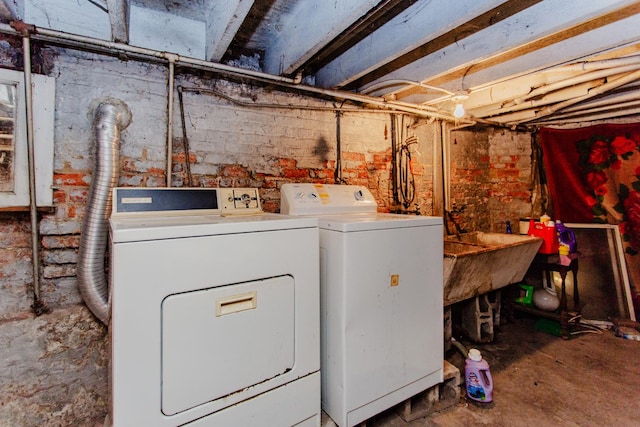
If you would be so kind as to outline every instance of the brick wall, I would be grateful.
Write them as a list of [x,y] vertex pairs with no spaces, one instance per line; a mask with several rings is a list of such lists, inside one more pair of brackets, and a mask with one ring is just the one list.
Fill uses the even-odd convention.
[[490,130],[489,137],[490,144],[489,155],[490,168],[488,185],[489,211],[491,215],[490,230],[504,232],[506,220],[510,220],[514,234],[518,232],[518,223],[520,218],[531,216],[531,135],[527,133],[517,133],[504,130],[494,130]]
[[[454,205],[454,218],[462,229],[469,231],[478,230],[482,231],[505,232],[507,220],[511,221],[513,232],[517,234],[519,218],[530,216],[531,183],[531,138],[530,134],[512,132],[508,130],[476,127],[451,132],[451,201]],[[450,224],[450,233],[455,231],[453,224]]]
[[[92,127],[94,109],[102,100],[118,99],[126,103],[133,117],[130,126],[121,134],[121,186],[161,186],[165,184],[167,69],[163,66],[49,47],[39,50],[40,67],[56,77],[54,211],[43,214],[39,226],[41,241],[42,300],[52,312],[35,318],[31,312],[32,292],[30,236],[28,213],[0,214],[0,425],[87,425],[103,418],[108,408],[107,367],[107,331],[82,304],[77,288],[76,275],[77,253],[95,154],[95,137]],[[336,116],[331,103],[258,86],[178,73],[176,86],[213,88],[243,103],[293,105],[303,108],[248,107],[210,94],[184,92],[186,130],[191,149],[189,156],[195,186],[216,187],[260,187],[266,211],[277,212],[279,204],[279,186],[285,182],[332,182],[336,160]],[[464,131],[453,146],[454,202],[468,206],[469,227],[495,228],[503,218],[519,216],[504,209],[499,200],[508,200],[518,205],[525,199],[520,194],[521,171],[528,173],[525,140],[510,133]],[[340,118],[343,178],[349,183],[367,185],[377,197],[381,212],[396,209],[391,200],[389,114],[346,112]],[[413,129],[419,140],[412,159],[417,191],[416,202],[422,214],[432,214],[434,124],[420,122]],[[179,104],[175,104],[172,184],[178,186],[187,185]],[[0,56],[0,65],[20,68],[17,54]],[[498,172],[522,168],[518,174]],[[6,44],[12,50],[20,45]]]

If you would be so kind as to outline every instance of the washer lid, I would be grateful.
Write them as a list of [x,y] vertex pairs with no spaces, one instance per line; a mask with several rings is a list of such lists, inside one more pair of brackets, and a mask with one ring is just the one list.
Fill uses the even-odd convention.
[[341,232],[366,231],[389,229],[400,228],[442,225],[443,221],[441,217],[407,215],[384,213],[364,214],[324,215],[318,216],[319,226],[322,229],[331,230]]

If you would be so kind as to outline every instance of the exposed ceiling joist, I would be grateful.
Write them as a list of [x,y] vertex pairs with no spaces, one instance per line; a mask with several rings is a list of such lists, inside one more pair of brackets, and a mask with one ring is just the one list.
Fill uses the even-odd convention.
[[354,0],[339,2],[327,2],[323,0],[305,0],[305,1],[292,2],[291,12],[282,15],[279,21],[270,34],[269,48],[265,51],[264,68],[269,73],[289,75],[293,73],[328,44],[377,5],[380,0]]
[[240,67],[294,83],[302,73],[313,93],[333,94],[351,92],[354,97],[365,92],[384,104],[384,99],[422,111],[430,111],[444,117],[451,116],[454,103],[451,99],[462,92],[469,97],[463,102],[469,119],[515,126],[559,122],[575,123],[596,117],[626,117],[637,112],[635,93],[640,83],[640,0],[401,0],[258,0],[0,0],[0,18],[4,23],[17,18],[35,26],[102,40],[129,41],[130,45],[179,55],[182,61],[191,58]]
[[[320,70],[316,74],[316,84],[325,87],[361,87],[368,83],[376,72],[391,72],[396,69],[395,65],[406,62],[418,51],[438,39],[443,39],[463,25],[495,8],[505,4],[505,0],[461,0],[459,8],[451,8],[449,0],[433,0],[427,7],[422,3],[416,3],[390,21],[378,31],[369,35],[347,52]],[[455,35],[449,39],[456,40]]]
[[211,61],[215,62],[219,62],[229,47],[234,37],[237,33],[242,23],[245,19],[254,3],[253,0],[230,0],[222,2],[210,2],[209,9],[206,13],[206,58]]
[[111,35],[112,41],[123,43],[129,43],[129,7],[128,0],[106,0],[107,6],[111,27]]
[[15,11],[15,6],[10,3],[4,2],[0,2],[0,20],[7,21],[7,22],[11,20],[15,19],[16,14]]
[[323,67],[353,47],[359,42],[368,36],[373,33],[417,1],[418,0],[384,0],[352,24],[333,40],[328,44],[323,47],[305,63],[300,65],[297,71],[303,71],[308,74],[315,74]]
[[[585,2],[578,18],[572,11],[576,5],[564,0],[551,0],[534,6],[522,13],[489,28],[466,39],[463,43],[451,45],[431,56],[427,56],[402,69],[387,76],[391,77],[401,73],[410,78],[428,75],[432,77],[422,82],[435,86],[454,87],[457,91],[481,86],[485,82],[494,82],[507,77],[524,73],[531,70],[532,66],[538,70],[575,60],[620,44],[629,34],[640,33],[640,25],[636,31],[626,32],[633,22],[611,27],[611,32],[621,28],[612,38],[599,34],[588,36],[589,32],[631,16],[638,12],[638,4],[620,6],[620,1],[596,2]],[[396,94],[398,98],[406,98],[417,92],[409,88]],[[568,50],[562,42],[569,42],[571,46]]]

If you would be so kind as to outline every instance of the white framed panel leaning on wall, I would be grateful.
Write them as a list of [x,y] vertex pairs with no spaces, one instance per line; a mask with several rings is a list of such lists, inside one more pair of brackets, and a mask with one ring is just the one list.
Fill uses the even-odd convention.
[[[0,208],[21,207],[30,206],[29,188],[29,175],[27,133],[27,115],[24,72],[19,71],[0,69]],[[32,74],[32,83],[35,174],[36,206],[52,206],[55,99],[55,78]]]

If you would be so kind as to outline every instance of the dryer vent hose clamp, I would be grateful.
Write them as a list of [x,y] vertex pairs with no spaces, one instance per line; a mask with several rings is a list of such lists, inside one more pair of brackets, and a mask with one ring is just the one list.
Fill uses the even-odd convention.
[[78,265],[77,271],[79,291],[85,303],[98,319],[107,326],[110,318],[110,296],[105,270],[105,254],[108,242],[108,222],[112,206],[111,191],[117,184],[119,176],[119,154],[120,132],[128,126],[131,120],[130,112],[124,103],[117,100],[102,103],[96,108],[94,126],[96,134],[96,163],[90,188],[89,199],[81,234]]

